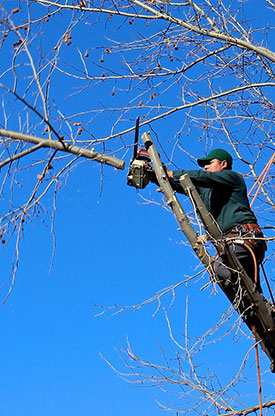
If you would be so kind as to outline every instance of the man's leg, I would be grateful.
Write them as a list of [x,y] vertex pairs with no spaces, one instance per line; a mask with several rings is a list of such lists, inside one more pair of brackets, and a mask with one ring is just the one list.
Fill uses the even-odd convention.
[[[252,255],[250,251],[244,246],[240,244],[237,244],[233,243],[232,246],[233,251],[236,256],[240,262],[247,274],[255,285],[256,285],[256,289],[260,292],[262,292],[262,291],[260,283],[259,268],[257,263],[255,266],[255,263]],[[256,266],[256,270],[255,269]]]

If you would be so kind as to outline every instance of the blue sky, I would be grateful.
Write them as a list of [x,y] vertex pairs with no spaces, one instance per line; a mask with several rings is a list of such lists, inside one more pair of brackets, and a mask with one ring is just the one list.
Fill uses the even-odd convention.
[[[128,338],[134,352],[144,360],[163,364],[163,348],[172,366],[177,367],[176,354],[178,348],[171,340],[165,317],[167,311],[176,341],[183,344],[188,301],[188,337],[191,345],[220,319],[230,305],[221,293],[215,294],[211,287],[201,290],[208,281],[207,274],[199,275],[177,289],[173,305],[171,293],[163,297],[158,313],[154,316],[158,303],[154,302],[137,310],[130,308],[112,317],[113,309],[97,317],[103,308],[94,306],[136,305],[153,296],[157,291],[183,281],[200,270],[196,259],[180,233],[176,222],[171,213],[161,207],[162,199],[155,186],[151,185],[139,194],[125,184],[127,171],[119,171],[107,166],[103,168],[103,193],[101,187],[101,167],[95,162],[80,160],[72,170],[68,178],[64,177],[57,195],[54,225],[55,241],[52,236],[50,219],[53,193],[49,193],[43,200],[44,216],[27,220],[20,248],[20,262],[13,291],[7,301],[1,308],[1,345],[2,357],[0,368],[2,382],[0,406],[0,414],[6,416],[44,415],[89,416],[109,415],[132,416],[158,416],[165,412],[156,401],[167,405],[172,400],[178,387],[170,386],[171,395],[150,386],[135,386],[124,380],[103,360],[102,355],[121,372],[128,372],[122,358],[127,358],[124,349]],[[195,361],[201,375],[208,372],[219,377],[224,387],[239,367],[245,355],[254,342],[235,329],[228,337],[223,337],[238,317],[234,315],[232,319],[209,338],[209,344],[199,351]],[[51,93],[56,105],[71,113],[97,108],[94,99],[111,100],[113,108],[124,102],[127,91],[118,92],[111,98],[109,84],[97,84],[80,95],[67,98],[74,89],[86,84],[55,74]],[[200,156],[205,150],[206,144],[199,139],[200,130],[193,124],[186,129],[183,141],[184,149],[193,156],[178,151],[175,156],[175,166],[194,168],[194,156]],[[257,404],[255,354],[252,350],[246,365],[246,377],[237,388],[236,394],[241,394],[240,407]],[[181,112],[153,126],[168,153],[172,151],[171,140],[182,124]],[[102,137],[109,134],[115,116],[111,113],[108,117],[75,116],[75,120],[86,122],[90,133]],[[19,203],[30,191],[42,166],[38,166],[27,172],[23,170],[17,175],[18,185],[14,194],[14,203]],[[83,39],[82,52],[102,39],[102,32],[95,26],[85,25],[82,31],[73,32],[73,39]],[[264,374],[264,398],[271,397],[274,387],[274,375],[269,374],[269,361],[261,353],[261,363]],[[42,46],[55,44],[55,38],[68,16],[65,12],[58,19],[60,26],[52,24],[40,42]],[[1,249],[2,283],[9,273],[13,247],[8,245]],[[171,89],[165,97],[165,104],[180,104],[180,94]],[[9,129],[18,130],[20,123],[16,111],[9,120]],[[76,48],[67,48],[61,57],[69,61],[77,55]],[[2,214],[9,209],[9,189],[2,197]],[[18,89],[24,91],[27,70],[24,66]],[[130,113],[131,121],[120,121],[127,127],[133,126],[138,110]],[[35,117],[31,121],[31,128],[39,135],[42,130]],[[259,161],[259,172],[272,153],[271,148],[265,151],[266,160]],[[235,161],[236,170],[247,173],[246,165]],[[242,150],[247,157],[253,157],[253,149]],[[37,153],[28,159],[35,163],[41,154]],[[27,124],[27,118],[21,108],[20,118]],[[182,365],[187,372],[190,366],[185,358]],[[14,7],[15,1],[6,2],[6,7]],[[10,83],[9,74],[0,81]],[[127,138],[127,144],[132,144],[133,134]],[[1,58],[1,74],[6,64]],[[11,109],[15,102],[11,100],[7,106]],[[38,60],[38,46],[33,53]],[[118,54],[107,58],[116,61]],[[126,159],[127,164],[132,152],[128,152]],[[100,57],[99,51],[90,51],[95,55]],[[259,203],[255,210],[261,215]],[[199,109],[192,114],[200,117]],[[150,127],[141,128],[141,134]],[[129,35],[127,27],[122,33]],[[146,203],[153,198],[156,203]],[[1,128],[5,124],[2,115]],[[54,172],[59,169],[56,162]],[[4,286],[1,293],[7,293]]]

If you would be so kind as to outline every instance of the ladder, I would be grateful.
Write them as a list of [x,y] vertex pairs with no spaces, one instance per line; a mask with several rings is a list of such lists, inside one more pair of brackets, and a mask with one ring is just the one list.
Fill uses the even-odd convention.
[[265,298],[256,290],[252,281],[247,274],[224,238],[218,225],[206,208],[201,198],[191,180],[188,174],[181,176],[180,183],[185,193],[191,200],[193,205],[201,220],[209,239],[215,247],[220,258],[223,264],[230,268],[231,274],[234,282],[230,284],[221,280],[214,274],[212,265],[213,259],[191,224],[174,191],[170,183],[153,141],[149,132],[145,132],[142,136],[142,140],[148,152],[160,187],[160,191],[164,194],[167,204],[171,209],[176,218],[181,230],[185,235],[196,254],[212,278],[218,285],[225,294],[235,309],[252,332],[255,328],[257,338],[263,350],[271,361],[270,370],[275,373],[275,320]]

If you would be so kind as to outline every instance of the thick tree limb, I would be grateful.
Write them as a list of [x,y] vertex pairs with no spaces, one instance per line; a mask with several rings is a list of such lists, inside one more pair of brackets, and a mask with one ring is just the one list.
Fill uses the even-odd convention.
[[164,12],[160,12],[152,7],[147,5],[142,2],[138,0],[131,0],[131,2],[139,6],[145,10],[152,13],[157,19],[162,19],[179,25],[185,28],[201,35],[217,39],[224,41],[228,44],[231,44],[242,48],[246,50],[250,50],[269,59],[275,63],[275,53],[268,49],[261,46],[255,45],[248,41],[230,35],[230,33],[223,33],[219,31],[205,28],[201,28],[183,20],[169,15]]
[[[105,164],[113,166],[119,169],[123,170],[125,166],[125,162],[122,160],[112,156],[106,155],[101,153],[74,145],[67,144],[67,143],[54,140],[49,140],[30,135],[25,134],[4,129],[0,129],[0,136],[7,137],[14,140],[18,140],[26,142],[33,143],[40,146],[35,146],[35,148],[17,155],[16,159],[37,149],[41,147],[48,147],[53,149],[70,153],[91,159],[99,162]],[[0,167],[14,160],[14,156],[1,163]]]
[[[224,414],[220,414],[220,416],[245,416],[251,413],[253,413],[259,410],[259,405],[257,405],[255,406],[237,411],[230,411]],[[267,402],[263,403],[263,407],[266,408],[268,408],[275,405],[275,400],[274,400]]]
[[[216,29],[201,28],[193,24],[170,15],[138,0],[131,0],[131,3],[141,7],[143,9],[152,14],[151,16],[134,13],[129,13],[117,8],[115,10],[109,9],[97,8],[83,7],[65,4],[59,4],[58,2],[47,0],[36,0],[36,2],[42,5],[58,7],[60,9],[78,9],[89,12],[102,13],[115,14],[128,17],[151,19],[162,19],[179,25],[195,33],[208,37],[218,39],[232,45],[234,45],[246,50],[250,50],[274,62],[275,62],[275,53],[272,51],[264,47],[256,45],[246,40],[233,36],[229,33],[224,33]],[[196,8],[203,12],[198,6],[192,3]],[[207,19],[208,23],[209,19]]]

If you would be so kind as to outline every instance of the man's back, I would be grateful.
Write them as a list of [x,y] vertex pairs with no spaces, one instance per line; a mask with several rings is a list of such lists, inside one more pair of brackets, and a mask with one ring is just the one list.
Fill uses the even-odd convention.
[[218,172],[208,172],[201,170],[183,170],[173,171],[173,179],[171,182],[175,189],[179,192],[183,193],[179,183],[179,179],[181,175],[188,173],[192,181],[196,187],[206,206],[206,207],[217,221],[223,233],[226,233],[236,226],[248,223],[257,223],[257,219],[250,208],[248,199],[246,186],[244,180],[240,174],[230,170],[226,169]]

